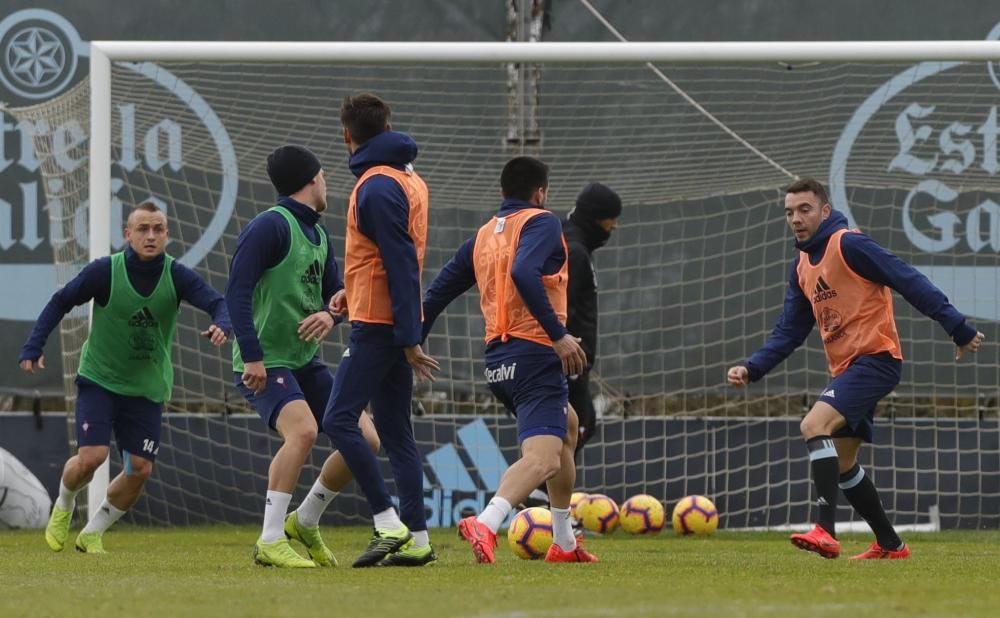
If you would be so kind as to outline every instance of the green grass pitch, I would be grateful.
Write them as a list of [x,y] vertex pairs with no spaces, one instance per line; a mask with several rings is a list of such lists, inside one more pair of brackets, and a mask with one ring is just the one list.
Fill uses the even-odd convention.
[[[907,534],[914,556],[906,562],[826,560],[794,548],[783,533],[718,533],[709,539],[679,538],[668,532],[652,537],[630,537],[620,532],[608,538],[587,538],[587,546],[603,560],[599,565],[553,565],[516,559],[502,537],[496,566],[475,565],[470,550],[453,529],[431,531],[440,559],[434,566],[418,569],[352,569],[347,566],[363,549],[370,532],[359,527],[324,529],[324,536],[342,564],[341,568],[287,572],[253,565],[249,554],[259,529],[233,526],[154,529],[119,526],[105,535],[106,556],[86,556],[68,548],[57,555],[46,548],[41,531],[0,531],[0,614],[4,616],[293,616],[393,617],[499,616],[503,617],[688,616],[703,618],[723,616],[784,616],[856,618],[864,616],[998,616],[1000,604],[1000,531]],[[865,549],[871,538],[849,534],[842,539],[847,556]]]

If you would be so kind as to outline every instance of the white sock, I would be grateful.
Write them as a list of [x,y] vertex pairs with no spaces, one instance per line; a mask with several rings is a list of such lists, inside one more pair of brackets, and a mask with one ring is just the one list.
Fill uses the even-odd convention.
[[535,488],[537,489],[532,490],[528,497],[532,499],[548,502],[549,498],[547,494],[539,489]]
[[416,548],[421,548],[429,544],[429,535],[427,530],[423,530],[421,531],[413,531],[412,534]]
[[381,530],[397,530],[403,526],[403,524],[399,518],[394,508],[390,507],[382,512],[374,514],[374,528]]
[[494,496],[490,501],[482,513],[477,517],[477,521],[487,526],[492,532],[496,533],[499,528],[513,509],[509,501],[499,496]]
[[124,515],[126,511],[116,508],[105,498],[97,510],[97,512],[93,514],[81,533],[85,534],[94,533],[102,534],[113,524]]
[[60,481],[59,494],[55,503],[60,509],[71,512],[75,510],[75,501],[76,495],[87,485],[84,485],[75,490],[69,490],[62,481]]
[[569,509],[563,509],[550,507],[550,511],[552,515],[553,542],[566,551],[572,551],[576,546],[576,539],[573,532]]
[[318,477],[308,494],[296,511],[299,523],[304,527],[309,528],[318,526],[320,518],[322,514],[332,500],[337,496],[339,492],[331,490],[321,483]]
[[275,491],[267,490],[266,497],[264,519],[261,542],[266,543],[272,543],[280,539],[284,538],[284,521],[287,514],[287,510],[291,499],[291,494]]

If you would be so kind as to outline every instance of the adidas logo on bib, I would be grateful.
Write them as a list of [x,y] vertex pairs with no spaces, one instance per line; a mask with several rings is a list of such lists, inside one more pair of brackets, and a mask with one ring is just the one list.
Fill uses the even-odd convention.
[[300,280],[302,283],[314,285],[318,285],[321,281],[323,271],[318,260],[314,260],[305,270]]
[[814,290],[813,303],[816,304],[836,297],[837,293],[835,289],[831,288],[829,284],[820,276]]
[[150,327],[158,327],[158,322],[155,317],[147,306],[144,306],[143,308],[137,311],[129,318],[128,325],[131,327],[139,327],[143,328]]

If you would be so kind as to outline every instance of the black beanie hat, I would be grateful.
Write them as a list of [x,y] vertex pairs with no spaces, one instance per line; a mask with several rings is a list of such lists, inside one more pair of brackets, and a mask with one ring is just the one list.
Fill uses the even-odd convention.
[[267,173],[276,191],[281,195],[290,196],[301,189],[318,174],[322,166],[318,158],[309,149],[299,145],[287,145],[277,148],[267,156]]
[[591,220],[614,219],[620,217],[622,210],[622,204],[621,199],[615,191],[600,183],[595,182],[587,185],[580,193],[576,200],[575,211],[578,215]]

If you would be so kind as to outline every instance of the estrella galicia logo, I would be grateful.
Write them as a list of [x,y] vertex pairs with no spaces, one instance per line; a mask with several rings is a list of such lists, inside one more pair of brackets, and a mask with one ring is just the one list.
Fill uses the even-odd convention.
[[155,317],[147,306],[143,306],[140,310],[136,311],[129,319],[128,324],[130,327],[143,328],[153,328],[158,327],[159,324]]
[[[63,179],[87,166],[88,112],[73,86],[85,77],[90,50],[71,23],[56,13],[42,9],[27,9],[13,12],[0,22],[0,98],[11,107],[0,111],[0,279],[20,294],[0,297],[0,320],[34,320],[58,283],[50,252],[72,242],[85,250],[89,246],[88,201],[75,190],[71,193]],[[132,74],[128,88],[112,90],[113,151],[115,156],[111,182],[111,250],[118,251],[126,245],[122,230],[128,203],[152,201],[170,217],[174,245],[183,247],[179,261],[190,268],[199,264],[219,241],[233,213],[238,193],[238,161],[227,130],[207,101],[180,77],[158,64],[117,62],[113,74]],[[43,182],[33,146],[37,140],[53,144],[52,171]],[[40,115],[49,99],[62,96],[77,98],[67,114]],[[18,105],[36,105],[31,115],[20,115]],[[51,229],[49,219],[66,222]],[[192,184],[192,175],[203,180]]]
[[[1000,254],[1000,206],[998,138],[1000,131],[997,106],[1000,84],[997,62],[932,62],[914,64],[883,83],[858,107],[842,131],[831,160],[829,186],[832,205],[847,215],[853,228],[859,205],[870,199],[871,204],[898,204],[891,212],[892,221],[880,220],[879,224],[898,236],[897,229],[909,244],[914,265],[948,296],[958,309],[968,315],[989,320],[1000,320],[1000,306],[994,301],[1000,291],[1000,267],[982,264],[983,254]],[[901,189],[858,189],[872,184],[850,182],[851,171],[868,179],[877,175],[880,186]],[[986,37],[992,40],[1000,39],[1000,23]],[[894,135],[894,147],[888,151],[882,145]],[[956,90],[956,84],[972,85],[969,89]],[[872,217],[882,217],[877,208],[871,208]],[[949,260],[934,259],[939,254],[949,255]],[[847,197],[850,185],[854,203]]]
[[319,285],[322,279],[323,269],[318,260],[313,260],[306,268],[300,279],[302,283],[312,285]]
[[0,50],[4,56],[0,66],[0,81],[8,90],[25,99],[34,100],[47,99],[63,91],[76,75],[80,55],[88,55],[87,46],[80,38],[75,28],[58,14],[43,9],[28,9],[11,14],[0,23]]

